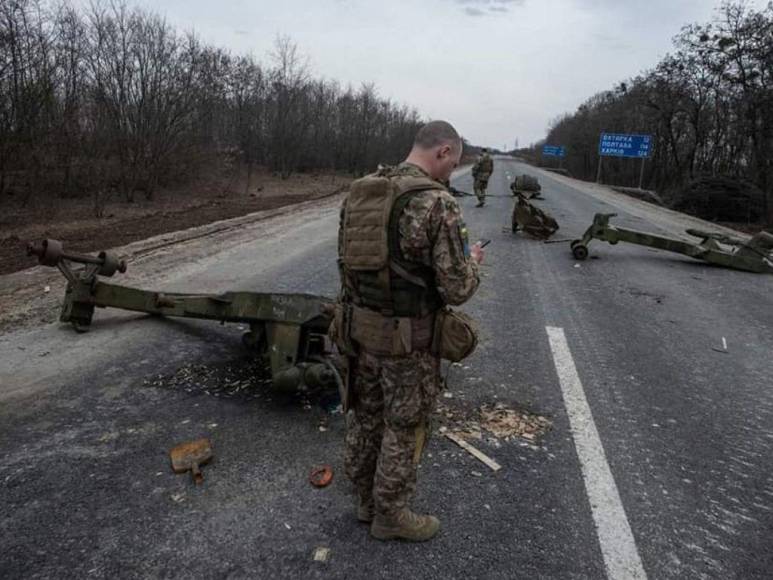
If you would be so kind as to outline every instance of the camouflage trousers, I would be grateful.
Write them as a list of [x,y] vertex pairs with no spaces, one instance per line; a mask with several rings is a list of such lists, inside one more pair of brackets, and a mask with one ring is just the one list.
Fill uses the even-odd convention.
[[485,199],[488,182],[490,176],[487,174],[479,175],[475,177],[473,186],[474,192],[479,201],[483,202]]
[[375,356],[363,351],[359,354],[353,369],[353,410],[347,419],[345,462],[346,474],[354,484],[361,499],[372,497],[377,514],[391,515],[407,506],[415,491],[417,466],[429,433],[429,421],[441,386],[440,373],[440,360],[426,352],[416,352],[400,357]]

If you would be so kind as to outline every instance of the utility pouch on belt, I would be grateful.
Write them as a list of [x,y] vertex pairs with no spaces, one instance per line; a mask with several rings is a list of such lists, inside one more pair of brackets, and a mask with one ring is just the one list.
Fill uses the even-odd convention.
[[336,346],[341,354],[347,357],[353,357],[357,356],[357,351],[356,346],[352,343],[350,330],[351,326],[351,307],[339,302],[334,305],[333,318],[328,333],[331,340]]
[[478,328],[474,320],[464,313],[446,308],[437,312],[435,322],[432,345],[432,352],[441,358],[454,362],[458,362],[472,354],[478,343]]
[[402,356],[418,350],[429,350],[432,345],[434,314],[422,318],[388,317],[364,308],[360,308],[355,305],[352,309],[351,339],[370,353],[385,356]]

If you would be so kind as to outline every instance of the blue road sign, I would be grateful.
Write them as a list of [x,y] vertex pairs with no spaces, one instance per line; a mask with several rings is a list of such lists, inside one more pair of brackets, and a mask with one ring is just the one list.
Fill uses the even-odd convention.
[[548,156],[565,157],[565,147],[561,146],[544,145],[543,147],[542,154]]
[[647,158],[650,156],[652,147],[652,135],[616,134],[602,133],[599,142],[599,155],[604,156],[626,157],[633,158]]

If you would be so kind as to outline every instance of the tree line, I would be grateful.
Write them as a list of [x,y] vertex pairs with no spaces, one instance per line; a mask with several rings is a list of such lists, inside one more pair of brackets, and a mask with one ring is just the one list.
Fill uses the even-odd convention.
[[116,190],[129,202],[138,194],[150,199],[159,187],[194,179],[203,166],[246,168],[248,189],[255,168],[262,165],[285,178],[295,171],[325,170],[361,173],[383,162],[397,162],[408,149],[421,122],[416,110],[380,97],[372,84],[346,88],[334,81],[315,78],[294,42],[279,36],[267,63],[201,42],[194,33],[180,33],[161,16],[122,3],[94,4],[86,10],[43,0],[0,0],[0,203],[12,193],[27,201],[31,195],[71,197]]
[[[598,163],[598,141],[601,132],[652,134],[654,139],[654,152],[645,167],[645,185],[676,199],[693,181],[710,176],[737,182],[742,179],[756,185],[760,193],[761,217],[773,224],[773,3],[758,11],[744,2],[727,2],[720,5],[712,22],[686,26],[674,40],[674,50],[653,68],[589,99],[574,112],[556,120],[550,125],[546,143],[566,146],[565,166],[574,176],[595,180]],[[604,181],[633,186],[638,182],[639,165],[632,160],[604,157]],[[537,156],[541,147],[532,150]]]

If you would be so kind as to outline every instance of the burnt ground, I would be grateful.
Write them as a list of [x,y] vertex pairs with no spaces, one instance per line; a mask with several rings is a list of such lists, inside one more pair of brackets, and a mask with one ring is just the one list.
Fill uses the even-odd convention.
[[105,250],[161,234],[176,231],[327,196],[339,192],[351,179],[347,177],[332,174],[312,175],[294,175],[284,180],[266,173],[258,176],[250,193],[229,191],[220,184],[201,184],[182,189],[161,191],[150,202],[139,195],[133,204],[115,199],[106,204],[103,218],[94,217],[93,201],[89,199],[30,200],[23,206],[20,201],[9,196],[0,200],[0,275],[28,268],[34,263],[26,256],[25,249],[28,242],[46,238],[59,239],[69,251],[88,252]]

